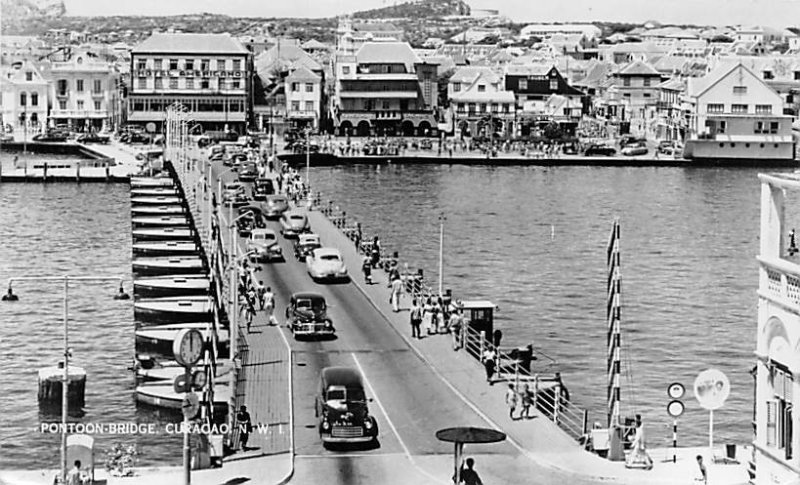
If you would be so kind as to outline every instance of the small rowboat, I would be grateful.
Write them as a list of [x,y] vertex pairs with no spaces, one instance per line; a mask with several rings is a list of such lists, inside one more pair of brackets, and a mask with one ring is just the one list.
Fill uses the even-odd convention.
[[162,186],[164,187],[153,187],[131,188],[131,197],[150,196],[178,196],[177,187]]
[[163,177],[132,177],[130,182],[131,187],[157,187],[174,186],[174,182],[172,178],[168,176]]
[[189,221],[186,216],[178,215],[165,215],[161,216],[134,216],[131,223],[135,226],[144,226],[175,227],[189,226]]
[[[137,386],[135,392],[137,402],[158,407],[177,410],[181,409],[184,398],[184,394],[175,392],[173,384],[148,384]],[[216,384],[214,393],[213,404],[215,413],[225,414],[232,394],[230,386]],[[198,393],[201,404],[208,404],[203,393]]]
[[162,228],[134,228],[132,231],[133,238],[136,240],[150,239],[151,240],[181,240],[192,239],[195,235],[194,230],[187,227],[166,227]]
[[199,249],[193,241],[187,240],[185,241],[147,241],[135,242],[132,246],[134,254],[157,255],[198,255]]
[[[145,327],[135,331],[135,338],[137,349],[140,345],[168,355],[172,353],[172,348],[174,340],[180,331],[187,328],[194,328],[199,330],[203,336],[204,340],[208,338],[209,332],[205,323],[184,323],[180,324],[175,324],[152,326]],[[228,330],[220,329],[217,333],[217,344],[219,352],[227,352],[229,336]]]
[[182,203],[182,199],[175,195],[163,195],[161,196],[142,196],[132,197],[131,202],[132,206],[145,205],[157,205],[180,204]]
[[199,273],[204,270],[203,262],[198,256],[165,256],[163,257],[142,257],[133,259],[132,264],[133,271],[140,274],[158,274],[165,275],[172,274]]
[[131,208],[131,212],[134,216],[149,215],[176,215],[185,214],[186,212],[182,206],[178,204],[174,204],[172,205],[155,206],[149,205],[136,206]]
[[182,297],[175,297],[140,299],[134,303],[134,314],[137,319],[152,324],[166,323],[197,322],[210,321],[212,305],[208,296],[184,296]]
[[162,296],[171,295],[204,295],[208,293],[210,284],[208,277],[202,274],[190,275],[185,275],[177,275],[147,278],[142,278],[134,280],[134,293],[137,295],[145,295],[149,294]]
[[[145,381],[166,381],[173,382],[176,377],[185,373],[185,368],[174,363],[174,365],[169,365],[157,367],[149,369],[140,368],[136,370],[136,375],[137,379]],[[215,375],[217,379],[230,373],[232,367],[227,360],[220,359],[217,363]]]

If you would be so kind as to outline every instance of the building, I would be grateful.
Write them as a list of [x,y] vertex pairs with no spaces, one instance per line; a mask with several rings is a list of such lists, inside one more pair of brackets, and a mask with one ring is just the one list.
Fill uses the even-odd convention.
[[543,108],[546,101],[554,94],[580,99],[585,96],[583,92],[571,86],[562,76],[557,68],[551,64],[528,64],[524,65],[508,64],[505,71],[505,89],[514,92],[517,108],[522,108],[527,101],[537,103]]
[[522,28],[520,32],[520,38],[526,38],[537,37],[545,40],[557,34],[566,35],[578,35],[584,37],[588,40],[601,37],[602,33],[600,28],[591,24],[551,24],[533,23]]
[[0,90],[2,94],[2,127],[6,130],[12,129],[17,137],[31,136],[41,131],[47,126],[48,118],[48,82],[44,77],[40,69],[30,61],[20,61],[3,70],[2,82],[0,82]]
[[50,117],[54,125],[67,127],[71,131],[113,131],[119,126],[121,114],[121,100],[119,84],[119,74],[113,64],[87,51],[76,51],[60,61],[52,61],[50,67],[50,75],[52,82],[50,89],[50,98],[52,102]]
[[456,134],[460,136],[485,137],[497,136],[504,137],[513,134],[515,129],[514,123],[516,114],[514,93],[504,89],[502,77],[487,67],[476,66],[458,68],[453,74],[448,83],[448,95]]
[[793,160],[795,147],[791,131],[792,117],[783,114],[783,99],[758,76],[741,63],[731,64],[722,64],[703,78],[689,78],[687,86],[687,100],[691,105],[692,113],[684,157],[697,158],[763,160]]
[[355,56],[339,55],[336,60],[336,93],[333,103],[333,122],[338,134],[357,134],[361,136],[372,134],[385,135],[399,134],[412,135],[432,134],[436,124],[435,114],[438,104],[437,65],[425,62],[416,55],[408,43],[396,42],[371,42],[363,45]]
[[665,78],[654,67],[642,61],[634,61],[625,66],[613,75],[615,91],[623,105],[625,105],[628,120],[632,121],[632,127],[636,127],[639,132],[643,132],[646,128],[646,124],[655,117],[655,113],[660,95],[659,86]]
[[757,485],[790,484],[797,483],[800,472],[800,413],[793,409],[795,400],[800,399],[800,302],[798,290],[800,286],[800,255],[789,250],[796,242],[793,235],[795,222],[790,219],[791,201],[797,201],[800,184],[796,174],[761,175],[761,214],[758,303],[754,405],[754,429],[753,454],[750,466],[752,484]]
[[355,55],[365,43],[372,42],[396,42],[404,40],[404,34],[403,30],[388,22],[354,22],[350,16],[340,17],[336,33],[337,39],[336,52],[343,55]]
[[248,116],[251,74],[252,70],[250,53],[239,41],[226,34],[154,34],[133,49],[131,55],[131,79],[128,91],[128,119],[130,123],[144,125],[153,122],[159,131],[165,118],[165,110],[174,103],[179,103],[187,109],[192,120],[207,130],[231,130],[244,134]]
[[306,67],[302,66],[294,70],[285,78],[284,87],[286,102],[286,118],[298,129],[310,128],[316,132],[320,127],[322,100],[323,80],[322,76],[313,72]]

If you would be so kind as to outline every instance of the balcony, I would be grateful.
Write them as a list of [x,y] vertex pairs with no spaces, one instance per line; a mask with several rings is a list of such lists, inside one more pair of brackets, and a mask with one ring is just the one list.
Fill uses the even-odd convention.
[[289,119],[314,119],[318,116],[316,111],[312,110],[288,110],[286,117]]
[[90,119],[104,119],[109,117],[110,115],[108,110],[65,110],[53,109],[50,114],[50,118],[57,119],[68,119],[72,118],[83,119],[89,118]]
[[761,267],[761,282],[759,290],[759,295],[772,300],[784,306],[792,308],[800,308],[800,265],[794,263],[783,259],[779,259],[758,257]]
[[55,95],[56,95],[57,98],[68,98],[70,94],[69,90],[65,90],[67,91],[56,91]]

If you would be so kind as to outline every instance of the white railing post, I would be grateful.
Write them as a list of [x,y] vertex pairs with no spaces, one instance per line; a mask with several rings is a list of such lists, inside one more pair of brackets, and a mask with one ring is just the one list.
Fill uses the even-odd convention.
[[480,337],[480,348],[479,346],[480,353],[479,355],[481,359],[483,355],[485,350],[484,348],[485,346],[485,331],[481,331]]
[[534,380],[533,401],[533,405],[534,409],[537,409],[538,404],[539,382],[539,377],[538,373],[534,375]]
[[553,421],[558,425],[559,415],[560,402],[561,390],[561,385],[557,384],[554,389],[553,410]]
[[519,366],[519,362],[518,359],[515,363],[515,388],[518,389],[519,389],[519,373],[520,371]]

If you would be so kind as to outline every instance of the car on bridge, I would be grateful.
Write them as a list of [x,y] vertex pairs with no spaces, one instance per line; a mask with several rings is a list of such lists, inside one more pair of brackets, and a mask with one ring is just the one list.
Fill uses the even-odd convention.
[[241,164],[238,173],[238,177],[240,181],[245,182],[252,182],[257,178],[258,174],[258,169],[256,163],[251,161],[246,161]]
[[331,337],[335,335],[335,329],[332,321],[327,315],[327,305],[324,297],[318,293],[308,292],[297,292],[292,295],[286,310],[286,324],[292,332],[295,338],[304,337]]
[[275,260],[284,261],[282,249],[278,243],[278,239],[276,234],[272,229],[264,228],[252,229],[247,245],[248,254],[252,252],[252,260],[259,262],[267,262]]
[[255,200],[266,200],[267,196],[271,195],[275,193],[275,186],[271,178],[257,178],[254,183],[252,189],[252,198]]
[[349,281],[349,275],[340,252],[337,248],[323,247],[311,251],[306,257],[307,272],[314,281]]
[[295,240],[294,249],[296,260],[305,262],[307,256],[314,250],[322,247],[320,238],[317,234],[308,233],[299,235],[296,242]]
[[269,219],[276,219],[289,209],[289,203],[287,198],[282,195],[268,195],[263,206],[264,211],[264,216]]
[[321,370],[319,390],[315,402],[315,413],[319,421],[318,429],[324,445],[332,443],[363,443],[376,442],[378,435],[378,426],[375,417],[370,415],[362,377],[358,370],[347,367],[327,367]]
[[231,182],[224,185],[222,196],[222,204],[225,206],[239,207],[248,204],[248,200],[246,195],[244,186],[238,182]]
[[308,218],[305,214],[298,212],[286,212],[280,217],[281,233],[285,238],[297,238],[301,233],[310,232],[311,228]]

